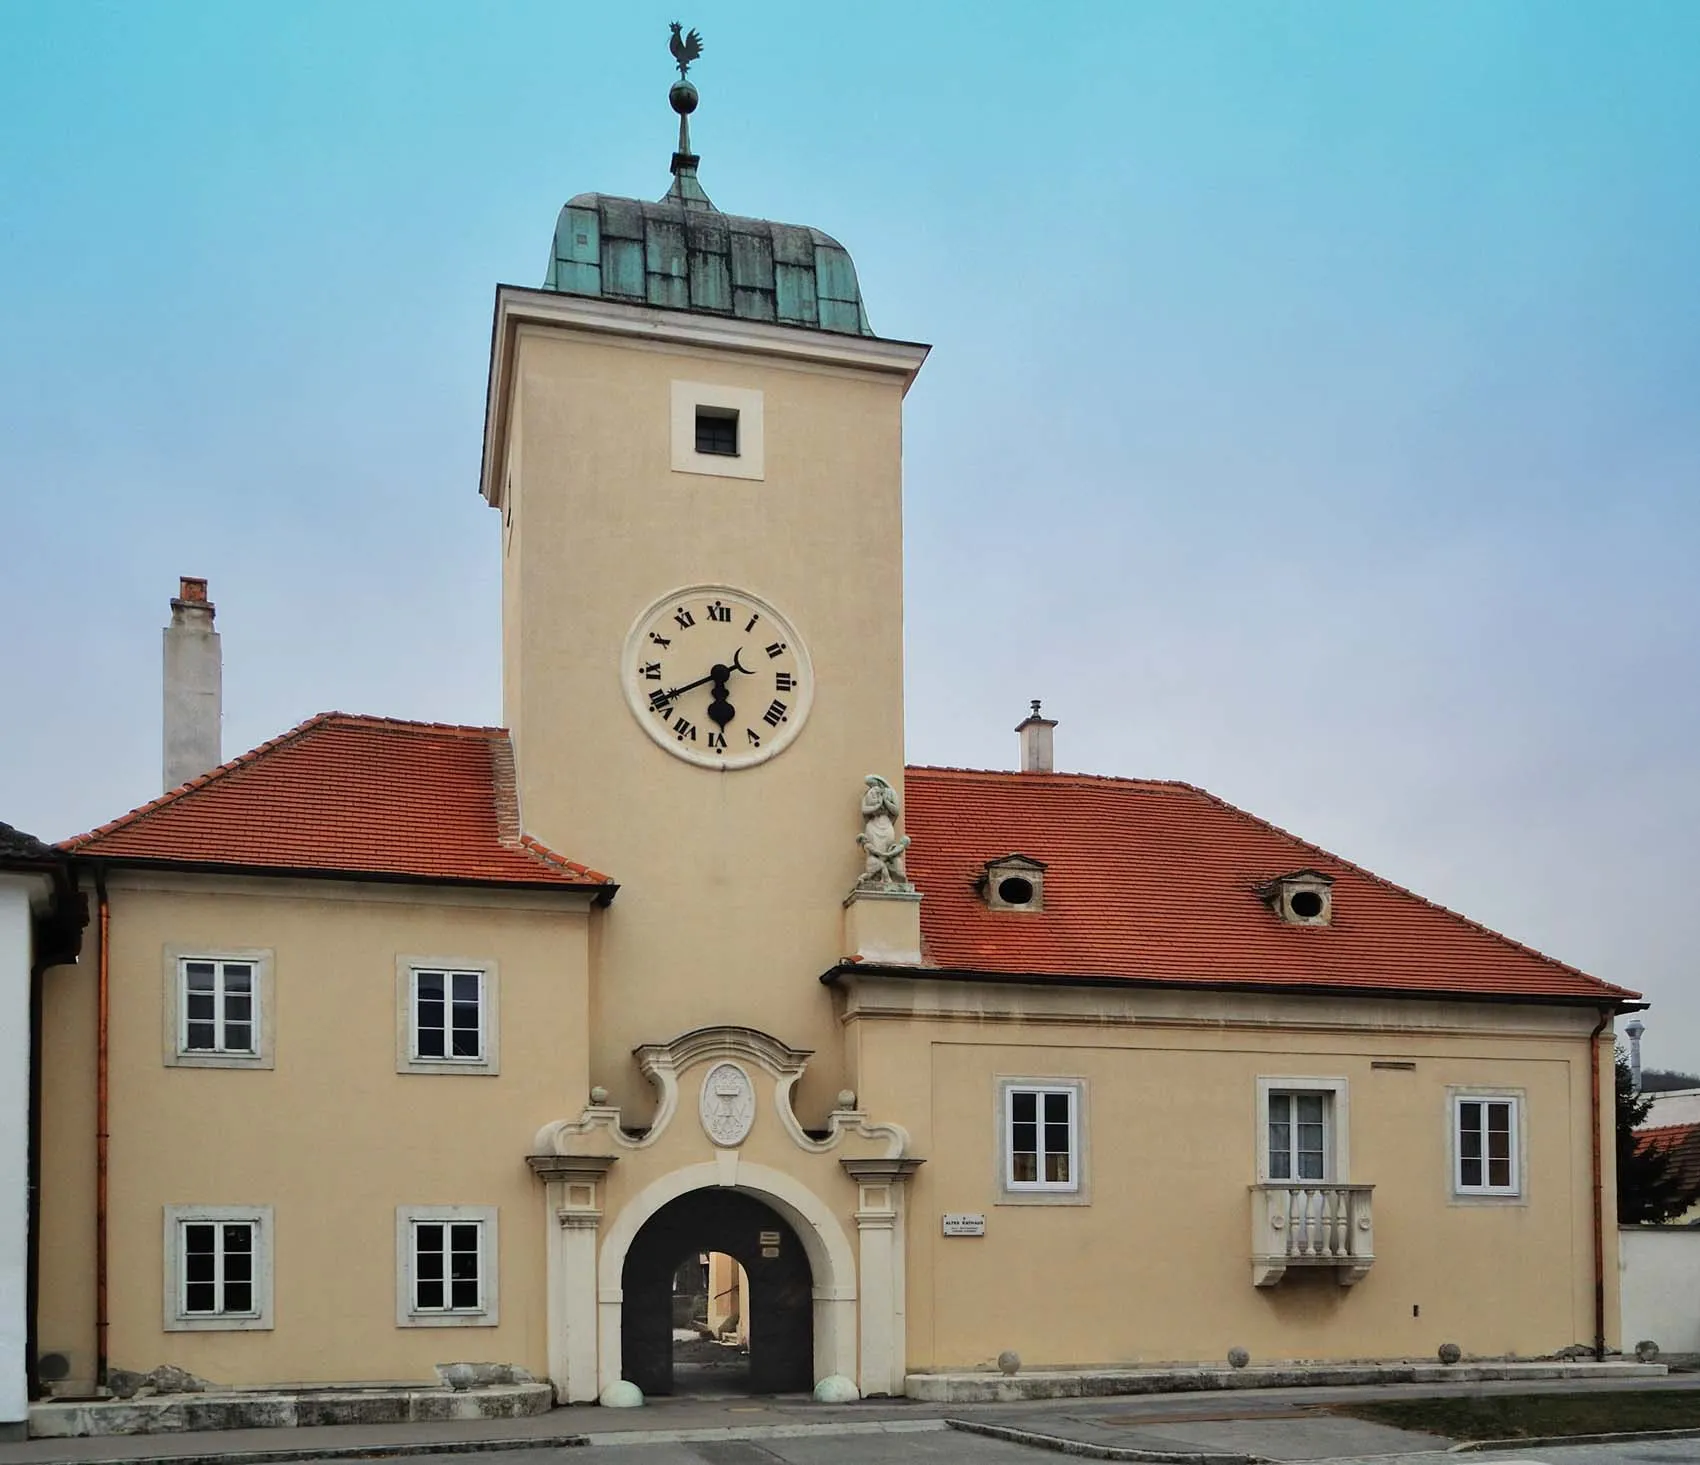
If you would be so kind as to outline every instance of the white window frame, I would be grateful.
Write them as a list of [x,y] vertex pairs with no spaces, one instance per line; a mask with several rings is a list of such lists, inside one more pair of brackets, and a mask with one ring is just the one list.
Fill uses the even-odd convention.
[[[1456,1203],[1521,1204],[1526,1202],[1525,1156],[1526,1152],[1526,1097],[1523,1089],[1485,1086],[1453,1086],[1448,1089],[1447,1117],[1449,1174],[1451,1198]],[[1462,1107],[1465,1103],[1504,1104],[1510,1106],[1509,1129],[1511,1182],[1503,1187],[1488,1184],[1487,1155],[1482,1153],[1483,1183],[1468,1187],[1463,1180]]]
[[[162,1008],[164,1022],[162,1059],[167,1067],[275,1069],[275,1029],[274,952],[268,949],[167,944],[163,954],[164,990]],[[188,967],[191,962],[212,963],[221,976],[224,966],[247,963],[252,970],[251,1021],[251,1050],[188,1049]],[[220,1032],[225,1020],[222,1000],[215,999],[215,1022]]]
[[[1348,1079],[1337,1076],[1258,1075],[1256,1079],[1256,1136],[1257,1180],[1259,1184],[1303,1186],[1350,1184],[1350,1116]],[[1272,1173],[1269,1148],[1270,1100],[1274,1094],[1302,1094],[1323,1093],[1329,1100],[1325,1117],[1325,1179],[1305,1181],[1293,1178],[1275,1178]]]
[[[670,420],[671,466],[674,472],[753,480],[765,479],[764,403],[762,390],[675,379],[670,385]],[[738,453],[734,455],[701,453],[696,450],[696,432],[698,407],[737,414]]]
[[[1088,1204],[1090,1200],[1087,1177],[1088,1135],[1088,1086],[1084,1078],[1051,1076],[999,1076],[996,1108],[999,1204]],[[1021,1181],[1014,1178],[1013,1096],[1018,1093],[1066,1094],[1070,1101],[1069,1181],[1063,1182],[1043,1180]],[[1042,1147],[1043,1121],[1040,1117]]]
[[[163,1208],[163,1259],[164,1263],[163,1328],[169,1332],[198,1331],[257,1331],[273,1329],[273,1275],[272,1254],[273,1212],[270,1206],[241,1206],[170,1205]],[[198,1224],[245,1224],[251,1227],[253,1308],[243,1313],[188,1313],[186,1306],[186,1227]]]
[[[399,1206],[396,1212],[396,1323],[398,1327],[493,1327],[499,1324],[498,1209],[493,1206]],[[418,1308],[416,1301],[416,1229],[420,1224],[449,1226],[475,1223],[479,1228],[479,1276],[480,1304],[476,1309]]]
[[[496,962],[481,958],[400,955],[396,963],[396,1067],[398,1073],[491,1076],[499,1074],[499,970]],[[456,1057],[451,1054],[423,1056],[418,1052],[418,977],[420,973],[441,973],[450,978],[458,974],[475,974],[480,980],[479,1017],[480,1054],[476,1057]],[[452,997],[445,998],[445,1048],[452,1048]]]

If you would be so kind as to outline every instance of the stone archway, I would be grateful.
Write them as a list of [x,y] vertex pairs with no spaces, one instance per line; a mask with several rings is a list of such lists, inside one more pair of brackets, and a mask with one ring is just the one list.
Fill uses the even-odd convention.
[[772,1207],[745,1192],[718,1188],[692,1191],[667,1203],[644,1223],[627,1251],[622,1270],[622,1372],[648,1396],[673,1393],[672,1281],[681,1262],[700,1252],[718,1251],[734,1257],[744,1268],[750,1282],[749,1387],[754,1394],[807,1392],[813,1387],[812,1276],[808,1258],[793,1227]]
[[673,1202],[698,1192],[740,1194],[778,1216],[798,1243],[808,1268],[811,1348],[802,1356],[813,1359],[811,1384],[833,1374],[856,1378],[856,1257],[838,1220],[821,1199],[794,1177],[765,1166],[738,1162],[724,1152],[719,1161],[690,1165],[657,1179],[630,1199],[603,1234],[597,1270],[598,1382],[601,1389],[629,1375],[624,1367],[624,1288],[627,1260],[647,1224]]

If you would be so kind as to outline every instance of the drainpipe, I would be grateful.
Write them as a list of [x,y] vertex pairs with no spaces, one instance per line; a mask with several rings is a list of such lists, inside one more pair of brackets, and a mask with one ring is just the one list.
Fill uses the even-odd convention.
[[26,1333],[25,1346],[26,1392],[31,1402],[45,1395],[39,1373],[39,1340],[38,1323],[40,1282],[41,1138],[43,1019],[45,962],[32,962],[29,995],[29,1074],[27,1128],[26,1295]]
[[108,1374],[108,1213],[110,947],[110,908],[103,866],[97,865],[95,871],[98,911],[99,948],[98,971],[96,1161],[96,1387],[105,1388]]
[[1589,1036],[1590,1086],[1591,1101],[1592,1205],[1594,1270],[1594,1352],[1597,1361],[1603,1361],[1606,1353],[1605,1322],[1603,1174],[1601,1132],[1601,1092],[1599,1038],[1612,1021],[1614,1009],[1601,1008],[1599,1021]]

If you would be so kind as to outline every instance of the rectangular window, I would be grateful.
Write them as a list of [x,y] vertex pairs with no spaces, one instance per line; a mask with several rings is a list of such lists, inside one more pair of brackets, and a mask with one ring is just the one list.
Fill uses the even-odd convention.
[[270,1330],[272,1324],[271,1207],[261,1206],[222,1206],[184,1205],[164,1207],[164,1256],[163,1325],[166,1332]]
[[413,1311],[422,1313],[479,1312],[483,1311],[482,1274],[482,1223],[478,1221],[414,1221],[413,1226]]
[[417,969],[412,974],[413,997],[412,1058],[432,1061],[482,1063],[485,1058],[485,1021],[484,976],[483,972]]
[[1517,1098],[1458,1095],[1454,1097],[1454,1120],[1455,1190],[1462,1195],[1516,1195],[1520,1193]]
[[697,406],[695,418],[695,445],[697,453],[727,456],[737,456],[739,452],[739,414],[737,409]]
[[1011,1086],[1006,1091],[1006,1186],[1012,1190],[1077,1190],[1079,1183],[1079,1151],[1076,1089],[1072,1086]]
[[257,1315],[255,1304],[255,1224],[245,1221],[195,1221],[180,1223],[181,1251],[181,1288],[180,1311],[184,1317],[251,1317]]
[[180,961],[180,1010],[179,1052],[183,1054],[257,1055],[256,963],[249,961],[186,958]]
[[1332,1094],[1327,1092],[1271,1092],[1268,1097],[1268,1126],[1267,1141],[1268,1173],[1271,1181],[1281,1182],[1326,1181],[1330,1179],[1329,1167]]

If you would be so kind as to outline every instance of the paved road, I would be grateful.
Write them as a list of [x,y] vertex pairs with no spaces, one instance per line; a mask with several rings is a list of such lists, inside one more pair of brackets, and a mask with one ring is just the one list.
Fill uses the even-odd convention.
[[[934,1428],[884,1433],[814,1434],[754,1440],[600,1444],[570,1451],[546,1450],[505,1453],[498,1457],[505,1465],[1060,1465],[1068,1456],[952,1430]],[[1327,1457],[1327,1465],[1368,1462],[1372,1465],[1689,1465],[1700,1460],[1700,1438],[1600,1446],[1579,1446],[1461,1455],[1438,1450],[1391,1454],[1377,1452]],[[431,1465],[465,1465],[465,1457],[428,1457]]]

